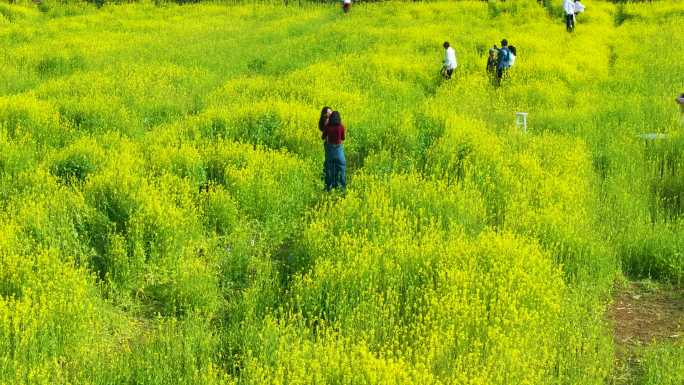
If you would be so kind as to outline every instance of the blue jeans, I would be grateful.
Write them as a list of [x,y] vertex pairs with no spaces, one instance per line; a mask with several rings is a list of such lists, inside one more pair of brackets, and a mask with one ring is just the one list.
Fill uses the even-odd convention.
[[324,153],[323,172],[323,182],[327,184],[327,177],[328,149],[328,143],[324,141],[323,143]]
[[346,187],[346,161],[342,143],[338,145],[334,144],[326,144],[325,190],[329,190],[333,188],[341,187],[344,191]]

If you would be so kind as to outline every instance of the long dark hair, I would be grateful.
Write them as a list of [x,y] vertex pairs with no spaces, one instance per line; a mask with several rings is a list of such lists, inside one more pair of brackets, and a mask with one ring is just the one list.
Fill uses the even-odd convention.
[[329,124],[332,125],[339,125],[342,123],[341,118],[339,111],[333,111],[329,119]]
[[318,126],[321,131],[323,130],[326,124],[326,120],[328,119],[327,112],[329,110],[331,110],[331,107],[326,106],[322,108],[319,120]]

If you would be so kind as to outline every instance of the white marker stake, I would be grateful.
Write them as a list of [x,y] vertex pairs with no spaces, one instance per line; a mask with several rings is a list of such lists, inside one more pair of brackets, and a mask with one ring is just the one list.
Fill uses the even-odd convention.
[[527,113],[525,112],[516,112],[516,117],[515,122],[517,127],[522,127],[523,131],[527,134],[527,122],[526,117],[527,119]]

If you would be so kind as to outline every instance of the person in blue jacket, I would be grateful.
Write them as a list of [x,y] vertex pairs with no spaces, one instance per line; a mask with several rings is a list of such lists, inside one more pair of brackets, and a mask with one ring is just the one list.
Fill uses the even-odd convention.
[[510,51],[508,47],[508,41],[505,39],[501,39],[501,48],[498,48],[495,44],[494,47],[498,52],[497,55],[497,69],[496,73],[497,79],[497,85],[501,84],[501,80],[505,72],[510,66],[511,59],[511,55]]

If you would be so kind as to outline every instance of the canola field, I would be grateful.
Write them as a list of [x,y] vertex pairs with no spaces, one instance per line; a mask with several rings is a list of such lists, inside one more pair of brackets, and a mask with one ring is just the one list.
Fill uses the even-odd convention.
[[[616,280],[649,278],[672,285],[684,284],[684,131],[675,97],[684,91],[684,3],[678,1],[620,4],[587,0],[574,33],[566,33],[560,1],[456,2],[354,4],[346,16],[337,4],[283,3],[173,5],[145,3],[95,6],[46,0],[0,6],[0,384],[617,384],[612,326],[604,315]],[[316,122],[324,104],[339,110],[347,130],[348,191],[323,193],[323,148]],[[633,383],[680,385],[684,382],[684,348],[681,340],[648,348]],[[493,87],[485,71],[487,50],[505,38],[518,49],[517,61],[500,88]],[[439,77],[445,39],[455,48],[459,64],[451,81]],[[527,133],[513,124],[516,111],[528,112]],[[658,140],[642,139],[644,133],[657,133]]]

